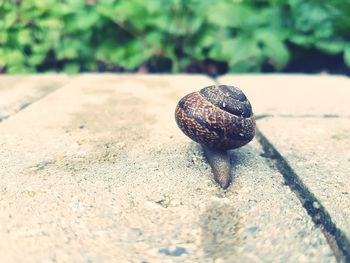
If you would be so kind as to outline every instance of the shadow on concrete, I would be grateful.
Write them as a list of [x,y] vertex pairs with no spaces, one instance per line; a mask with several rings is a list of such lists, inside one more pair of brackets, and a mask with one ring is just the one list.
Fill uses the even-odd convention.
[[218,261],[223,262],[233,262],[236,257],[236,248],[239,243],[238,233],[239,223],[239,219],[238,214],[232,204],[229,204],[219,199],[210,203],[209,203],[204,212],[200,216],[200,225],[202,230],[201,241],[201,247],[206,257],[211,258],[216,262]]

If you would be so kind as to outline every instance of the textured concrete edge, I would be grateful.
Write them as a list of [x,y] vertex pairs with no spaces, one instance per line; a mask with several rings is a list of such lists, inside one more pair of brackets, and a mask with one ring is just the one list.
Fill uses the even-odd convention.
[[258,114],[260,115],[256,115],[255,118],[257,120],[263,119],[271,117],[276,118],[274,117],[281,118],[314,118],[331,119],[350,118],[350,115],[340,115],[332,114],[314,115],[309,114],[301,115],[296,115],[278,114],[274,115],[270,114]]
[[146,76],[155,78],[160,76],[165,77],[174,77],[174,76],[178,77],[187,76],[200,77],[205,77],[215,83],[215,80],[211,77],[207,75],[203,74],[140,74],[128,73],[118,74],[112,73],[106,72],[108,73],[82,73],[77,75],[55,74],[34,74],[24,75],[29,78],[34,76],[41,75],[48,75],[53,77],[66,76],[69,78],[61,83],[53,84],[48,84],[43,86],[47,88],[45,88],[43,93],[38,95],[24,103],[10,114],[6,115],[0,115],[0,123],[23,110],[29,106],[43,99],[49,95],[62,88],[67,85],[71,84],[73,82],[83,80],[87,78],[92,77],[96,77],[105,76],[109,77],[114,76],[118,76],[129,77],[137,75],[138,76]]
[[[73,81],[74,80],[78,78],[79,77],[68,76],[67,80],[57,83],[51,83],[43,85],[43,92],[37,95],[25,102],[16,109],[10,114],[2,116],[0,116],[0,123],[14,115],[20,112],[31,105],[43,99],[52,93],[62,88]],[[52,76],[54,81],[54,77],[65,76],[67,75],[55,74],[53,75]],[[32,75],[28,75],[29,80],[31,76],[34,76]]]
[[286,184],[295,194],[304,208],[315,224],[320,227],[331,248],[339,261],[343,261],[350,262],[350,242],[346,237],[346,236],[336,225],[332,220],[330,215],[326,209],[321,204],[310,190],[305,185],[289,164],[263,134],[257,129],[256,137],[263,149],[265,157],[269,159],[273,167],[279,171],[282,174]]
[[[215,84],[218,85],[224,84],[224,82],[235,78],[241,79],[242,78],[247,78],[251,77],[255,79],[273,78],[288,78],[292,77],[295,78],[301,77],[305,77],[310,80],[314,80],[320,78],[327,79],[331,79],[343,81],[346,80],[350,80],[350,77],[345,75],[325,75],[313,74],[297,73],[293,74],[277,73],[270,73],[258,74],[246,73],[232,74],[228,73],[214,78]],[[258,120],[263,119],[268,117],[289,118],[322,118],[326,119],[331,118],[350,118],[350,114],[338,113],[331,113],[326,112],[318,114],[300,114],[272,113],[269,111],[264,111],[254,116]]]

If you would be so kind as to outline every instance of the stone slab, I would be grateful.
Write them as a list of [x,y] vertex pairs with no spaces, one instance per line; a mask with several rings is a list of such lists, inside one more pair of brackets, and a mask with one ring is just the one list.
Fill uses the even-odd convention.
[[177,101],[188,92],[212,84],[211,80],[202,76],[180,76],[111,75],[107,74],[82,76],[0,124],[0,252],[0,262],[22,261],[31,262],[189,262],[335,262],[335,258],[320,229],[315,226],[296,197],[284,183],[282,176],[270,167],[262,156],[262,150],[256,141],[232,153],[231,158],[235,175],[233,186],[224,192],[213,183],[210,169],[204,160],[199,146],[187,139],[176,126],[174,119],[174,111]]
[[287,161],[306,186],[326,209],[329,213],[333,221],[337,226],[347,237],[350,241],[350,132],[350,118],[329,119],[319,118],[306,119],[296,118],[267,118],[259,121],[259,127],[261,131]]
[[63,85],[63,84],[67,83],[70,78],[66,75],[49,74],[45,75],[0,75],[0,120],[6,118],[11,115],[17,112],[28,105],[34,101],[39,99]]
[[279,116],[292,117],[296,115],[305,117],[322,116],[330,117],[345,116],[350,117],[349,109],[350,89],[350,78],[343,76],[315,75],[291,75],[276,74],[266,75],[255,75],[226,75],[218,79],[218,83],[237,86],[243,90],[251,102],[255,115],[275,115]]

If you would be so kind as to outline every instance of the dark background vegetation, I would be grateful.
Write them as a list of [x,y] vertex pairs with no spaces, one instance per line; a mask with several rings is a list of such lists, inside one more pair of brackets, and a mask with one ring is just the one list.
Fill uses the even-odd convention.
[[98,71],[127,72],[199,72],[214,75],[230,72],[300,72],[317,73],[321,72],[350,74],[350,0],[166,0],[0,0],[0,72],[17,73],[61,71],[68,73]]

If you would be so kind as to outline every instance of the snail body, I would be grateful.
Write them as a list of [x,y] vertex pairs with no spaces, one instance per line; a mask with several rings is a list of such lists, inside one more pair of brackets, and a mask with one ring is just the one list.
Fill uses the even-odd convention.
[[204,152],[213,170],[215,179],[223,188],[227,188],[231,181],[229,161],[226,151],[240,147],[246,144],[252,140],[255,134],[255,121],[251,105],[242,91],[236,87],[224,85],[212,86],[206,87],[197,92],[190,93],[181,99],[178,104],[175,111],[175,119],[180,129],[190,138],[203,146]]

